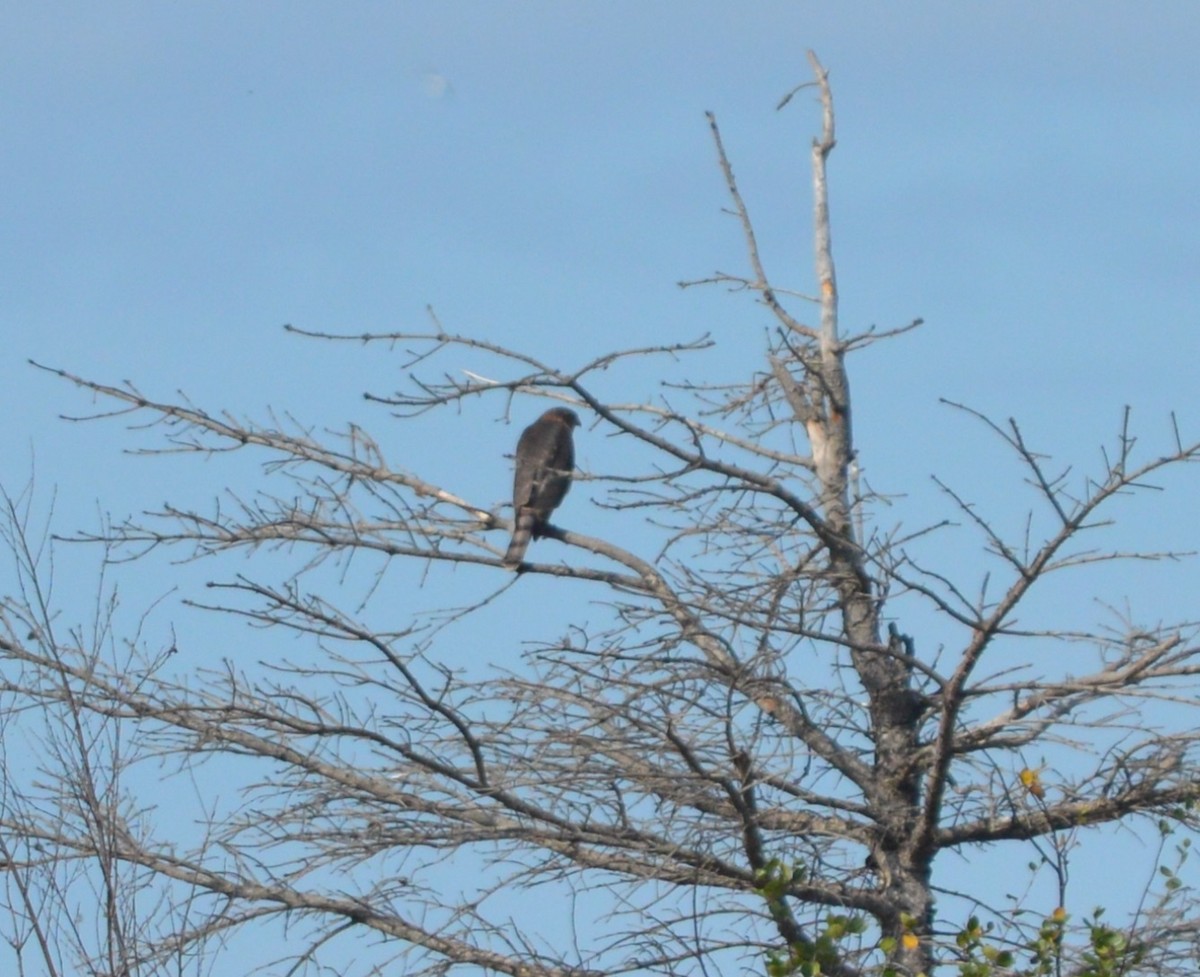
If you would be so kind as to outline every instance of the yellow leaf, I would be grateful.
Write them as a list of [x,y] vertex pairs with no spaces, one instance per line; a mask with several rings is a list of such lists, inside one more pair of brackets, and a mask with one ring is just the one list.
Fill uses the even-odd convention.
[[1030,794],[1039,799],[1044,797],[1045,791],[1040,781],[1040,774],[1036,771],[1029,768],[1025,768],[1020,771],[1019,778],[1023,786],[1027,789]]
[[914,934],[910,933],[904,933],[901,939],[902,945],[906,950],[915,950],[919,945],[918,937]]

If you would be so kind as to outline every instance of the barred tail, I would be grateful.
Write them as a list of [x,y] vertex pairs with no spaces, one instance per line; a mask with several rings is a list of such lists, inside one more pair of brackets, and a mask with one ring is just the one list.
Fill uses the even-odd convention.
[[524,559],[525,553],[533,534],[536,522],[536,516],[530,511],[523,509],[518,514],[512,538],[502,564],[509,569],[516,569]]

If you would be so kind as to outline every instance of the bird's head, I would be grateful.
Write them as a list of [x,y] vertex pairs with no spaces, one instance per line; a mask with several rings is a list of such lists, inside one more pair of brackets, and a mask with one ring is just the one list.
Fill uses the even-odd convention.
[[557,422],[565,424],[570,428],[581,426],[581,422],[577,414],[572,410],[565,408],[553,408],[545,413],[544,417],[548,419],[552,418]]

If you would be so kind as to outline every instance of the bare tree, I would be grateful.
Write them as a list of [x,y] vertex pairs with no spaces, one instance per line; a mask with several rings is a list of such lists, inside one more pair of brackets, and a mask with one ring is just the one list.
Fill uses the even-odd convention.
[[[770,317],[762,369],[740,383],[671,383],[644,398],[615,401],[599,394],[598,374],[651,358],[701,355],[710,339],[614,352],[584,363],[552,362],[433,325],[427,333],[346,336],[292,329],[315,340],[365,343],[403,350],[408,385],[372,399],[409,425],[481,402],[500,414],[529,397],[576,410],[589,437],[616,436],[629,446],[623,471],[583,471],[571,500],[515,577],[501,566],[512,523],[492,504],[387,462],[379,443],[356,426],[336,440],[288,423],[261,425],[54,370],[164,436],[163,452],[263,452],[269,487],[249,497],[231,492],[209,509],[174,504],[87,537],[136,562],[165,547],[194,559],[276,548],[294,561],[282,584],[242,573],[210,584],[209,611],[312,639],[305,656],[198,669],[141,641],[142,657],[95,654],[95,643],[50,634],[51,611],[31,616],[29,592],[9,599],[1,644],[7,710],[52,712],[77,739],[40,764],[76,788],[45,792],[14,776],[1,825],[10,868],[23,860],[12,846],[98,867],[105,892],[130,893],[111,878],[131,872],[170,910],[100,973],[165,972],[197,940],[273,924],[290,973],[493,972],[528,977],[635,973],[918,974],[956,965],[963,974],[1191,974],[1199,944],[1195,900],[1168,857],[1166,839],[1185,837],[1194,820],[1198,642],[1194,623],[1020,623],[1033,592],[1070,593],[1059,581],[1101,561],[1166,559],[1174,554],[1105,549],[1103,534],[1113,500],[1142,492],[1156,474],[1200,457],[1175,429],[1162,452],[1142,456],[1126,423],[1097,475],[1079,480],[1028,445],[1018,424],[978,417],[1037,495],[1039,511],[1015,539],[949,485],[945,523],[907,534],[880,523],[887,510],[857,475],[847,355],[917,326],[846,336],[840,328],[825,170],[836,139],[827,72],[811,58],[823,119],[812,149],[816,269],[812,297],[773,284],[714,118],[709,118],[722,174],[745,240],[749,271],[703,279],[747,293]],[[1160,886],[1137,883],[1128,919],[1101,922],[1067,887],[1072,847],[1085,834],[1144,823],[1163,838]],[[382,587],[398,561],[434,577],[453,564],[472,564],[487,588],[473,603],[428,618],[392,608],[389,628],[371,622],[370,597],[308,574],[375,556],[381,562],[368,587]],[[560,635],[493,635],[477,669],[451,669],[438,661],[445,626],[523,597],[540,576],[544,595],[569,586],[592,602]],[[238,782],[240,803],[203,809],[193,825],[170,824],[84,758],[90,723],[137,747],[116,766],[160,763],[169,783]],[[947,892],[940,873],[948,858],[997,846],[1046,866],[1058,882],[1054,905],[1006,904],[984,877],[972,891]],[[972,528],[983,545],[977,567],[939,564],[939,529],[952,521]],[[626,526],[626,544],[578,532],[587,491]],[[933,621],[955,640],[933,652],[906,620]],[[513,644],[537,639],[518,660]]]

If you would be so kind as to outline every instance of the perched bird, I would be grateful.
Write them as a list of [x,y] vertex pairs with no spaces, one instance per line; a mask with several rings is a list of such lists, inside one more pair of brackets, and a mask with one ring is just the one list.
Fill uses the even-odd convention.
[[574,467],[573,428],[581,424],[575,412],[565,408],[554,408],[545,412],[522,433],[516,448],[513,502],[516,526],[503,562],[504,567],[515,569],[521,564],[530,540],[541,536],[551,514],[560,504],[570,488]]

